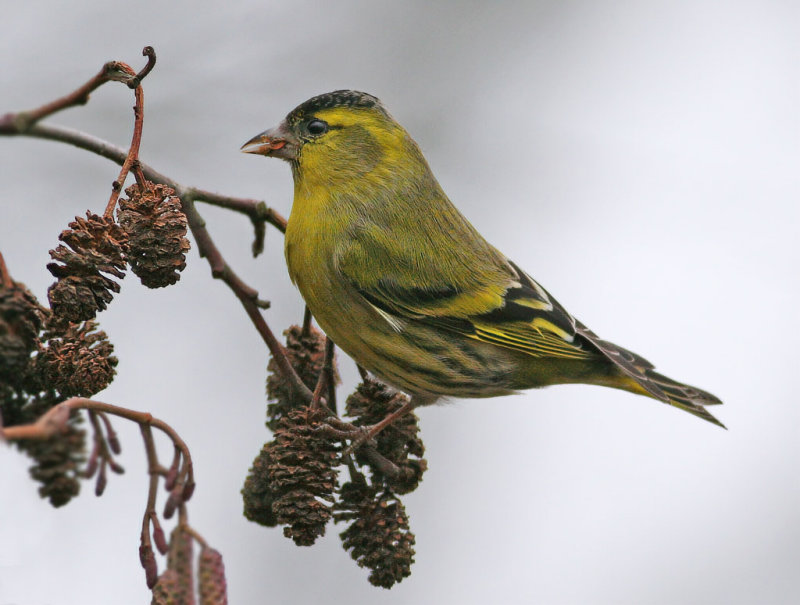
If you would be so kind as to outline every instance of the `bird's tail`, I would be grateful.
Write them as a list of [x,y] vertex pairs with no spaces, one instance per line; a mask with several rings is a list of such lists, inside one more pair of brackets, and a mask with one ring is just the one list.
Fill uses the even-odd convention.
[[577,321],[577,332],[589,341],[608,359],[614,364],[621,373],[618,379],[605,382],[602,384],[648,396],[686,411],[696,416],[723,428],[727,428],[710,413],[706,410],[705,406],[722,404],[722,401],[712,394],[698,388],[681,383],[656,372],[652,364],[640,356],[617,345],[601,339],[581,323]]
[[646,370],[645,374],[648,380],[656,385],[667,396],[666,403],[686,411],[696,416],[721,427],[726,428],[721,422],[708,412],[705,406],[722,404],[722,401],[712,394],[701,389],[681,383],[658,373],[653,370]]

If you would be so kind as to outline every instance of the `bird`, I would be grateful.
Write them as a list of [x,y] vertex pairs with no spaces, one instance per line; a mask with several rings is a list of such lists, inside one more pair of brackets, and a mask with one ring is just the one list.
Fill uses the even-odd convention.
[[314,96],[293,109],[280,124],[257,135],[242,146],[243,152],[282,159],[290,163],[295,195],[285,232],[285,256],[290,276],[318,324],[332,341],[367,371],[409,396],[409,403],[376,426],[373,433],[413,408],[452,398],[487,398],[555,384],[592,384],[619,389],[658,400],[725,428],[705,407],[723,403],[715,395],[659,374],[647,359],[597,336],[515,263],[486,241],[446,196],[417,143],[375,96],[353,90],[339,90]]

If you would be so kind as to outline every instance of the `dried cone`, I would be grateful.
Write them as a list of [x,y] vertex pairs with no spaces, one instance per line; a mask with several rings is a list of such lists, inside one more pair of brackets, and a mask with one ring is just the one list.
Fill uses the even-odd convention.
[[17,443],[19,447],[35,461],[29,471],[32,478],[41,483],[38,491],[41,497],[49,500],[52,506],[57,507],[65,505],[80,492],[79,470],[84,461],[85,431],[77,427],[80,417],[77,413],[73,413],[66,431],[53,436],[45,440],[29,440]]
[[[284,351],[291,365],[304,384],[313,392],[324,364],[325,336],[322,332],[312,326],[305,335],[301,326],[294,325],[283,332],[286,338],[286,345]],[[304,405],[305,401],[299,394],[295,393],[290,381],[284,376],[275,360],[271,358],[268,365],[267,390],[267,395],[270,402],[267,411],[268,416],[267,427],[274,432],[278,429],[280,419],[287,414],[289,410]],[[334,378],[338,383],[338,375]]]
[[280,422],[271,454],[273,459],[269,469],[270,480],[269,487],[274,494],[273,510],[279,523],[285,525],[284,535],[294,540],[297,545],[304,546],[312,545],[318,536],[324,535],[325,527],[331,516],[334,490],[336,486],[337,471],[332,467],[337,460],[337,447],[319,432],[318,425],[327,415],[322,409],[312,410],[309,406],[290,411]]
[[[396,493],[401,494],[408,493],[416,489],[428,464],[422,457],[424,453],[424,446],[419,435],[418,416],[412,412],[397,419],[375,437],[378,452],[397,466],[400,471],[398,476],[387,477],[381,474],[362,449],[356,451],[356,461],[362,465],[369,465],[373,472],[373,482],[381,480]],[[357,419],[353,423],[357,426],[370,426],[379,422],[409,401],[408,396],[398,392],[375,380],[367,379],[359,385],[356,391],[349,396],[346,402],[346,414]]]
[[164,287],[176,283],[180,278],[180,272],[186,267],[185,254],[191,247],[187,237],[187,219],[181,208],[181,202],[173,189],[167,186],[146,181],[143,189],[137,183],[126,189],[129,199],[120,198],[117,216],[120,225],[129,237],[129,249],[126,257],[131,266],[132,271],[141,279],[142,284],[150,288]]
[[31,355],[38,347],[38,335],[43,325],[43,320],[47,312],[23,284],[14,282],[7,286],[0,279],[0,383],[19,385],[31,360]]
[[112,292],[120,292],[120,285],[108,276],[123,278],[126,264],[124,258],[127,246],[127,235],[113,220],[87,212],[87,219],[77,217],[59,237],[63,243],[49,253],[55,261],[46,266],[58,280],[48,290],[48,296],[52,310],[59,317],[72,322],[78,322],[94,318],[98,310],[104,310],[113,297]]
[[198,568],[198,580],[200,600],[200,605],[227,605],[227,590],[224,565],[221,554],[213,548],[206,547],[201,550]]
[[415,553],[414,549],[415,537],[409,529],[408,519],[404,507],[398,498],[388,490],[379,492],[363,483],[351,483],[343,485],[341,491],[341,500],[336,509],[346,512],[337,513],[337,520],[351,520],[350,526],[340,534],[345,550],[349,550],[352,558],[361,566],[371,570],[368,579],[371,584],[388,589],[410,575]]
[[259,454],[255,459],[246,479],[242,492],[244,507],[244,516],[249,520],[268,527],[274,527],[279,523],[273,509],[273,504],[275,496],[270,487],[269,469],[273,462],[272,450],[275,446],[275,442],[268,442],[262,448]]
[[104,331],[98,329],[98,324],[92,320],[79,324],[73,324],[50,322],[46,331],[47,345],[41,352],[37,361],[42,376],[65,397],[78,396],[90,397],[108,386],[113,379],[118,359],[112,355],[113,347]]

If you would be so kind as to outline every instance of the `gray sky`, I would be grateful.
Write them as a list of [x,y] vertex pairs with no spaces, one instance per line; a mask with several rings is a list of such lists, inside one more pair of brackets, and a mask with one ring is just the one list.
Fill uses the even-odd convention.
[[[314,548],[297,548],[280,533],[244,521],[239,489],[263,441],[265,349],[232,294],[211,276],[193,248],[179,286],[148,292],[130,277],[101,321],[120,357],[118,379],[97,399],[152,412],[173,425],[193,448],[199,486],[188,509],[192,524],[225,556],[232,604],[269,602],[641,604],[792,603],[800,601],[800,505],[797,373],[800,119],[800,8],[793,2],[473,2],[317,3],[242,2],[234,4],[80,2],[30,1],[7,8],[0,46],[0,112],[30,108],[73,89],[112,58],[141,66],[140,48],[153,44],[160,61],[145,83],[146,113],[142,160],[185,184],[264,200],[287,216],[292,200],[288,166],[237,152],[241,144],[314,94],[348,86],[378,95],[420,143],[445,190],[480,230],[598,334],[642,354],[666,374],[710,390],[726,402],[714,411],[731,430],[723,431],[676,410],[626,393],[584,386],[557,387],[499,399],[454,402],[419,412],[430,468],[419,490],[404,499],[418,543],[413,575],[390,591],[373,588],[340,546],[336,528]],[[145,603],[149,598],[138,562],[138,532],[147,489],[144,458],[137,428],[119,421],[126,475],[114,477],[100,500],[86,483],[81,497],[58,511],[38,499],[23,456],[1,447],[0,604]],[[0,138],[0,247],[14,276],[43,298],[51,277],[44,267],[58,234],[76,214],[103,209],[116,166],[58,143]],[[265,316],[276,332],[302,319],[302,305],[285,272],[280,234],[270,231],[264,256],[249,258],[250,222],[231,213],[200,207],[218,244],[236,270],[274,304]],[[88,104],[52,119],[126,146],[130,138],[132,97],[126,88],[107,85]],[[344,396],[356,383],[354,367],[343,358]]]

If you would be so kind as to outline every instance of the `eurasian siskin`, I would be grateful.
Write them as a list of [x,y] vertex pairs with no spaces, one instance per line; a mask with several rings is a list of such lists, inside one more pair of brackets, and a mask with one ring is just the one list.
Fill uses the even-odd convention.
[[373,95],[342,89],[315,97],[299,105],[276,127],[259,134],[242,146],[244,151],[288,160],[294,180],[294,202],[286,231],[285,252],[290,275],[322,329],[358,363],[388,383],[411,395],[411,406],[429,404],[443,397],[490,397],[560,383],[588,383],[626,390],[665,402],[722,426],[703,406],[722,403],[714,395],[663,376],[644,358],[602,339],[569,314],[546,290],[484,239],[447,198],[414,140]]

